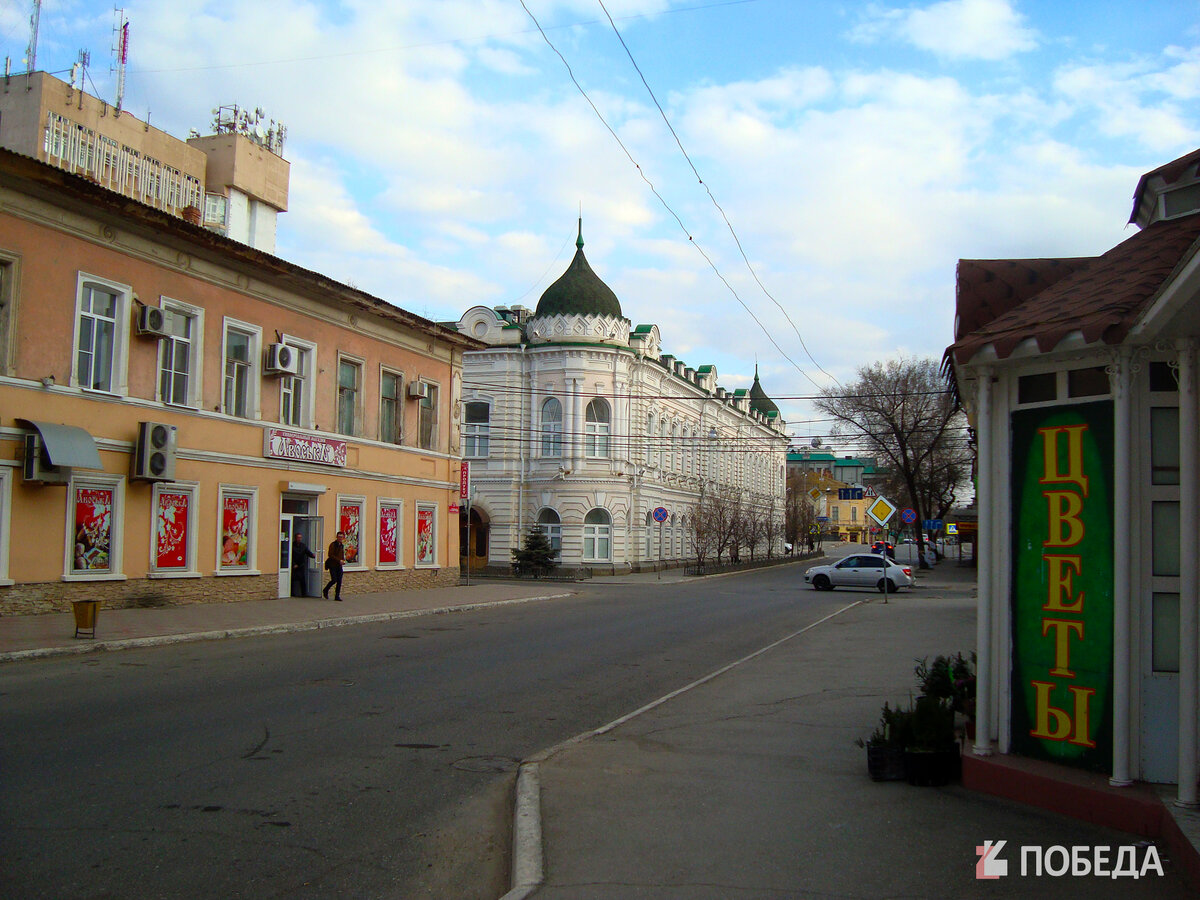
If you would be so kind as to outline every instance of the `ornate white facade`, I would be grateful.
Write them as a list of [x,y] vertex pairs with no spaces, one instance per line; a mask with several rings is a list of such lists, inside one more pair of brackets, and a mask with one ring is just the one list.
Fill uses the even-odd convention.
[[[532,317],[523,309],[473,307],[456,323],[460,331],[492,346],[464,354],[462,454],[470,466],[472,493],[471,565],[505,569],[535,522],[541,524],[561,550],[561,568],[622,573],[693,558],[690,524],[705,493],[724,487],[755,509],[783,519],[787,438],[777,409],[759,388],[730,392],[718,386],[714,366],[693,368],[661,352],[657,325],[632,326],[615,308],[616,299],[585,263],[580,238],[578,255],[567,273],[547,291]],[[652,517],[656,508],[667,512],[661,525]]]

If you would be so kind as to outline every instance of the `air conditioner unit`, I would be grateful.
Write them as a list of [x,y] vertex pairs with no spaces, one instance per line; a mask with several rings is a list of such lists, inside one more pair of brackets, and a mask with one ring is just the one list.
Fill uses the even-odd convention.
[[408,395],[410,398],[425,399],[429,399],[430,395],[430,387],[428,383],[419,381],[412,381],[408,386]]
[[177,426],[153,422],[140,422],[137,443],[131,465],[131,480],[168,481],[174,480],[176,466]]
[[270,374],[297,374],[299,365],[299,352],[294,348],[282,343],[272,343],[268,349],[266,369]]
[[67,484],[70,480],[71,472],[69,468],[55,466],[50,464],[43,451],[42,438],[37,434],[26,434],[24,440],[23,478],[27,482],[46,484]]
[[137,331],[139,335],[160,339],[168,336],[168,313],[160,307],[144,306],[139,309],[137,321]]

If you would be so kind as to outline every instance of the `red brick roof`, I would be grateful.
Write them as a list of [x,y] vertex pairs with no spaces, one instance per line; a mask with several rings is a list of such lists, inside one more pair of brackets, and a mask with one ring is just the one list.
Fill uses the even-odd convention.
[[961,260],[958,271],[956,343],[947,350],[959,364],[965,363],[989,343],[999,358],[1007,358],[1020,343],[1033,337],[1042,353],[1051,351],[1070,333],[1081,332],[1085,341],[1120,344],[1177,268],[1197,251],[1200,234],[1200,213],[1171,220],[1156,222],[1100,256],[1091,259],[1035,260]]

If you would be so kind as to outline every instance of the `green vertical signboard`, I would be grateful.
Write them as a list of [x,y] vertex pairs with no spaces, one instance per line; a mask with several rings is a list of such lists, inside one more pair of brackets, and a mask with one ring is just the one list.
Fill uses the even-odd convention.
[[1113,556],[1113,405],[1106,401],[1019,411],[1012,415],[1013,592],[1012,597],[1012,752],[1105,772],[1111,769],[1112,733]]

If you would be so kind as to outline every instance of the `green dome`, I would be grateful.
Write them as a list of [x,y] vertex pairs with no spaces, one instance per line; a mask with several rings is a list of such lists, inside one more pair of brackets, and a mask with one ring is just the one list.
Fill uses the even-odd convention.
[[565,273],[542,294],[535,312],[534,317],[562,315],[598,315],[623,318],[619,302],[615,294],[592,270],[584,255],[580,221],[580,229],[575,256]]
[[758,371],[756,365],[754,381],[749,393],[750,399],[750,406],[752,410],[756,410],[766,416],[773,412],[778,416],[779,410],[777,406],[767,395],[761,386],[759,379]]

